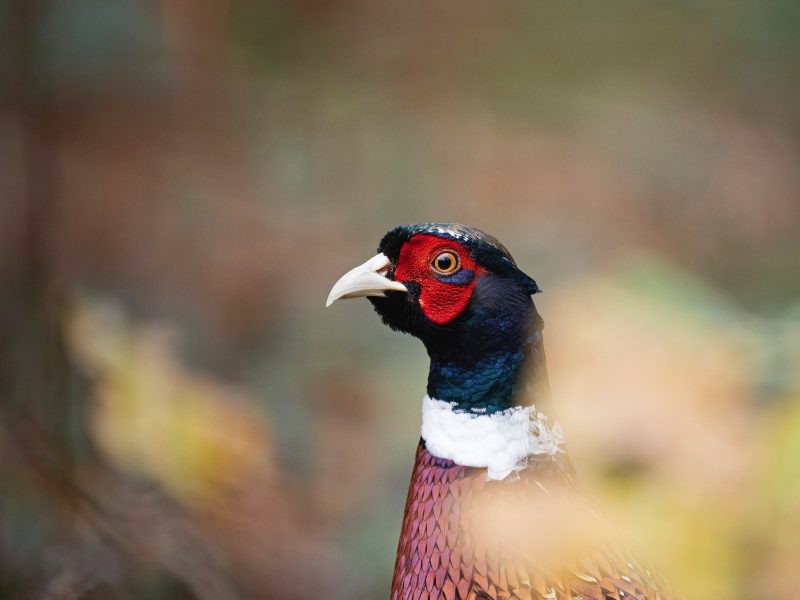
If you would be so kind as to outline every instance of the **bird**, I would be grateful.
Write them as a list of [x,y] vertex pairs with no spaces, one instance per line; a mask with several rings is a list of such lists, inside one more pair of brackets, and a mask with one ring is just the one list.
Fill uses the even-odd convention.
[[344,274],[332,287],[326,305],[341,299],[366,297],[387,327],[420,339],[430,359],[426,393],[422,400],[422,424],[403,517],[390,593],[391,600],[667,600],[675,597],[662,577],[605,531],[594,505],[584,498],[565,449],[563,429],[536,408],[550,398],[543,340],[544,323],[531,296],[541,291],[536,281],[519,268],[507,248],[496,238],[474,227],[447,223],[421,223],[394,227],[381,239],[375,256]]

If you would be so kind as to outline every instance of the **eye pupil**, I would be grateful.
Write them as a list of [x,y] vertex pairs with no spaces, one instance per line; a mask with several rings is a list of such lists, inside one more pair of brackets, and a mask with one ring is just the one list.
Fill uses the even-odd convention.
[[442,252],[433,259],[432,266],[437,272],[444,274],[449,274],[455,272],[458,268],[458,258],[454,253],[447,251],[449,252]]

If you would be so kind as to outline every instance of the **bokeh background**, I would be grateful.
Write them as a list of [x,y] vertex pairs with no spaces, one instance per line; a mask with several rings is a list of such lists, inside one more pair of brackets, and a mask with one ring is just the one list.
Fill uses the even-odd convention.
[[387,595],[427,374],[424,351],[415,340],[386,331],[364,300],[322,307],[329,288],[342,272],[370,257],[382,234],[395,224],[434,220],[465,222],[497,235],[545,291],[536,301],[545,319],[554,419],[561,423],[581,478],[624,542],[634,545],[687,597],[699,600],[793,598],[800,585],[800,4],[787,0],[696,0],[660,4],[618,0],[600,3],[313,0],[262,3],[254,0],[4,0],[0,5],[0,587],[1,598],[171,598],[376,599]]

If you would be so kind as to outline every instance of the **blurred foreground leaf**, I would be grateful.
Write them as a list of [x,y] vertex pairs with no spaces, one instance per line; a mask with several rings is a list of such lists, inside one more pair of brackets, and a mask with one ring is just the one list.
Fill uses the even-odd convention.
[[262,478],[271,465],[270,434],[262,418],[248,403],[242,392],[188,371],[179,363],[169,330],[156,326],[137,327],[126,321],[120,312],[111,306],[90,302],[80,302],[69,326],[69,339],[75,354],[90,375],[96,380],[95,395],[96,405],[92,415],[91,430],[100,449],[119,466],[150,476],[177,498],[191,505],[209,506],[220,500],[220,496],[246,484],[249,475],[258,469]]
[[771,573],[767,597],[792,596],[798,582],[789,583],[787,566],[800,550],[800,441],[800,403],[796,355],[800,344],[796,319],[765,319],[741,310],[720,293],[690,275],[658,260],[640,257],[615,270],[573,282],[556,293],[547,341],[557,416],[564,423],[568,445],[592,495],[601,499],[619,535],[654,559],[687,597],[702,599],[766,597],[747,588],[750,580],[761,581],[760,573]]

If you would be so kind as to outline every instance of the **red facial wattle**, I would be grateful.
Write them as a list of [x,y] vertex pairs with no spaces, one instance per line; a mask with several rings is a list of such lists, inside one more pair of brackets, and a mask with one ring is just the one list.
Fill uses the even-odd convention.
[[[452,240],[429,234],[419,234],[407,241],[401,249],[394,274],[395,280],[402,283],[412,281],[421,285],[419,304],[422,312],[429,320],[438,325],[445,325],[457,317],[467,305],[473,292],[478,276],[486,271],[470,256],[469,251],[461,244]],[[459,268],[451,274],[437,273],[431,262],[443,251],[453,252],[459,260]]]

